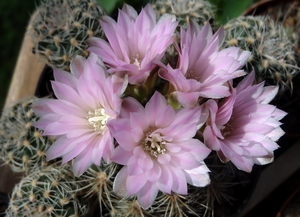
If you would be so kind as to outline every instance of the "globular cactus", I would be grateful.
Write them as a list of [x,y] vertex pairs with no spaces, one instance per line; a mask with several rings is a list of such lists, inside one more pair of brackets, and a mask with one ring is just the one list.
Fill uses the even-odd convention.
[[252,53],[245,67],[246,72],[250,73],[253,69],[255,71],[258,82],[266,80],[266,85],[279,85],[281,92],[292,88],[292,79],[295,74],[299,72],[296,63],[294,44],[289,39],[284,28],[281,24],[276,24],[267,16],[241,16],[229,21],[224,27],[226,34],[226,38],[223,47],[225,48],[233,46],[239,47],[244,50],[250,51]]
[[260,15],[264,13],[267,13],[274,22],[276,23],[281,22],[287,30],[287,34],[291,41],[295,44],[298,55],[300,54],[300,2],[298,1],[293,1],[281,2],[279,1],[275,3],[277,4],[270,4],[265,6],[267,6],[266,10],[260,11]]
[[113,163],[109,164],[102,162],[100,168],[94,165],[87,170],[83,175],[78,178],[78,182],[81,187],[80,191],[89,201],[94,200],[98,200],[98,204],[95,206],[99,206],[100,214],[99,216],[116,217],[122,217],[126,216],[135,217],[145,217],[168,216],[173,217],[202,216],[206,213],[208,213],[213,204],[215,198],[211,198],[211,201],[208,201],[207,194],[209,193],[207,188],[198,188],[189,186],[189,195],[181,195],[174,193],[170,195],[165,193],[160,192],[154,202],[151,208],[145,210],[140,205],[135,195],[127,198],[119,198],[113,191],[113,181],[116,174],[120,169],[121,166]]
[[85,198],[89,198],[89,200],[96,200],[100,210],[101,215],[108,213],[115,209],[114,207],[114,203],[120,200],[113,192],[112,188],[113,184],[113,179],[118,171],[119,165],[114,163],[108,164],[102,161],[101,165],[99,166],[92,165],[85,173],[78,178],[78,182],[81,187],[81,194],[85,194]]
[[168,194],[160,192],[151,207],[151,208],[144,210],[139,204],[135,195],[131,197],[117,200],[113,200],[114,209],[110,211],[109,216],[120,217],[124,216],[141,217],[154,217],[158,216],[179,217],[195,217],[204,216],[209,213],[212,204],[208,204],[207,197],[207,188],[189,188],[189,195],[182,195],[175,193]]
[[[115,163],[106,164],[103,160],[100,166],[92,165],[84,174],[78,177],[77,182],[80,187],[78,191],[88,201],[94,201],[93,208],[87,212],[95,211],[97,209],[100,211],[98,216],[117,217],[127,216],[134,217],[151,216],[147,211],[141,208],[135,196],[127,198],[121,198],[116,195],[113,191],[113,182],[114,178],[119,170],[120,170],[121,166]],[[94,213],[87,213],[86,217],[91,215]]]
[[159,17],[163,14],[167,13],[172,14],[174,14],[179,22],[180,27],[181,26],[186,27],[189,22],[190,18],[196,21],[199,25],[204,25],[208,22],[212,24],[213,24],[214,18],[214,10],[212,5],[208,1],[204,0],[158,0],[153,3],[152,2],[152,6],[156,12]]
[[[99,201],[94,204],[94,210],[98,205],[99,212],[99,216],[121,217],[126,216],[135,217],[174,216],[178,217],[182,216],[200,216],[207,211],[207,205],[206,203],[207,199],[206,196],[207,188],[198,188],[197,192],[194,188],[189,190],[190,195],[181,195],[174,193],[170,195],[160,192],[158,196],[155,200],[151,208],[145,210],[140,205],[135,195],[127,198],[119,198],[113,191],[113,183],[115,175],[119,171],[121,166],[115,163],[109,164],[103,162],[99,167],[94,165],[89,168],[83,175],[78,178],[77,182],[81,187],[77,190],[89,201]],[[191,202],[190,198],[190,196],[197,200]],[[200,190],[204,194],[201,198]],[[196,196],[192,191],[196,192]],[[198,206],[194,206],[197,202]],[[205,204],[201,203],[205,201]]]
[[[172,193],[171,195],[163,193],[160,194],[156,199],[151,210],[148,211],[153,215],[151,216],[159,216],[186,217],[193,216],[197,217],[199,216],[203,216],[204,212],[206,208],[204,204],[200,204],[202,205],[202,207],[198,207],[196,208],[195,204],[202,198],[198,197],[196,201],[193,202],[193,206],[190,205],[192,204],[188,204],[189,198],[191,193],[189,188],[189,194],[187,195],[181,195],[176,193]],[[204,190],[203,188],[200,189]]]
[[6,211],[6,216],[9,217],[64,217],[68,216],[75,217],[83,216],[85,213],[85,206],[80,204],[78,197],[77,199],[76,191],[79,187],[76,185],[75,178],[70,168],[67,164],[66,166],[54,168],[55,167],[49,167],[34,172],[25,177],[17,184],[13,190],[8,209]]
[[87,57],[89,53],[87,50],[88,46],[86,42],[86,39],[91,36],[102,37],[103,35],[102,29],[99,22],[100,17],[105,13],[103,8],[94,0],[42,0],[41,5],[37,10],[37,14],[36,17],[30,25],[30,29],[32,29],[33,42],[35,43],[34,52],[50,66],[55,68],[59,68],[69,72],[69,63],[74,56],[79,55]]
[[27,99],[25,99],[17,103],[13,106],[4,110],[1,118],[0,127],[0,157],[6,164],[10,165],[11,169],[16,172],[24,172],[28,174],[29,172],[45,166],[49,164],[46,160],[45,152],[48,148],[53,142],[51,138],[42,136],[42,131],[32,126],[33,123],[36,122],[37,118],[31,108],[31,104],[35,99],[34,97]]

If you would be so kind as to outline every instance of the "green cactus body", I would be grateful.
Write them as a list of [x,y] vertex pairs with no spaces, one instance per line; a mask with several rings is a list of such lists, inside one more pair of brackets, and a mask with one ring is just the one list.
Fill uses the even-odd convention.
[[[208,204],[203,204],[200,202],[198,203],[196,202],[202,199],[206,202],[208,200],[205,198],[201,198],[198,193],[196,201],[190,201],[189,199],[191,195],[182,195],[174,193],[170,194],[171,195],[160,192],[150,209],[145,210],[140,206],[136,196],[133,196],[128,198],[113,200],[114,204],[114,209],[110,211],[108,216],[117,217],[129,216],[132,217],[155,217],[159,216],[182,217],[193,217],[191,216],[197,217],[201,216],[209,209],[206,205]],[[206,192],[206,188],[198,188],[202,192]],[[194,205],[197,203],[197,206]]]
[[[78,178],[81,186],[80,193],[88,197],[88,201],[98,199],[99,202],[100,216],[115,217],[122,217],[126,216],[135,217],[146,217],[167,216],[174,217],[201,216],[208,209],[206,204],[207,200],[206,196],[207,190],[206,188],[197,188],[196,194],[192,194],[195,188],[191,189],[191,194],[187,195],[181,195],[174,193],[170,195],[160,192],[158,196],[155,200],[151,208],[146,210],[141,207],[135,195],[127,198],[119,198],[113,191],[113,181],[116,174],[120,169],[121,166],[116,164],[107,164],[103,162],[100,167],[94,165],[87,170],[83,175]],[[194,201],[189,200],[193,196]],[[195,206],[197,200],[199,206]],[[203,194],[201,198],[200,192]]]
[[[113,191],[113,182],[115,177],[121,166],[114,163],[109,164],[102,162],[100,166],[91,166],[84,174],[77,178],[73,174],[68,165],[59,168],[58,163],[49,162],[52,167],[45,167],[46,163],[44,154],[46,150],[52,143],[51,139],[41,136],[41,132],[32,126],[36,119],[30,105],[34,99],[30,99],[19,102],[11,108],[4,111],[1,121],[1,157],[7,164],[11,165],[15,172],[24,171],[28,174],[15,188],[7,214],[8,217],[27,216],[78,216],[83,209],[81,203],[88,210],[79,216],[93,216],[99,209],[99,216],[113,216],[117,217],[126,216],[134,216],[138,217],[143,216],[201,216],[213,213],[214,203],[221,201],[230,201],[230,195],[225,191],[231,188],[225,183],[236,183],[232,180],[235,175],[227,175],[234,169],[218,162],[211,162],[207,164],[213,172],[211,176],[212,184],[206,187],[200,188],[189,186],[189,195],[181,195],[173,193],[170,195],[160,192],[152,207],[146,210],[141,207],[138,202],[136,196],[125,198],[118,197]],[[75,192],[79,199],[74,198]],[[220,174],[217,177],[213,174]],[[35,170],[41,170],[36,173]]]
[[55,168],[49,167],[34,172],[23,178],[14,188],[6,214],[9,217],[48,217],[64,217],[68,216],[77,217],[82,216],[85,212],[85,208],[79,202],[74,189],[78,188],[75,181],[75,178],[69,166],[68,165]]
[[223,47],[225,48],[233,46],[239,47],[244,50],[250,51],[252,53],[245,67],[246,72],[249,73],[254,70],[256,73],[257,81],[260,82],[265,80],[266,85],[278,85],[281,92],[292,88],[292,77],[298,72],[298,68],[296,64],[295,47],[289,39],[283,26],[279,24],[276,25],[268,16],[263,17],[261,16],[253,17],[255,16],[241,16],[229,21],[224,27],[226,34],[226,38]]
[[[170,195],[160,192],[151,208],[146,210],[141,207],[135,195],[127,198],[119,198],[113,191],[113,181],[116,174],[120,169],[121,166],[114,163],[108,164],[102,162],[101,166],[91,166],[82,176],[78,177],[77,183],[81,186],[79,192],[89,201],[98,201],[97,205],[93,204],[94,208],[90,210],[95,210],[95,206],[99,206],[99,216],[122,217],[126,216],[135,217],[173,216],[201,216],[207,208],[201,203],[202,207],[198,206],[196,210],[195,208],[186,203],[189,201],[189,195],[181,195],[173,193]],[[199,196],[199,191],[203,192],[207,192],[206,188],[200,188],[197,192],[198,198],[197,196],[197,201],[202,200],[206,202],[207,198]],[[191,205],[194,205],[194,201]],[[193,197],[196,197],[194,194]]]
[[190,18],[196,21],[199,25],[204,25],[208,22],[212,24],[214,20],[214,14],[213,7],[208,1],[204,0],[156,0],[152,5],[158,16],[159,17],[164,14],[166,13],[173,14],[175,15],[178,21],[180,26],[186,27],[189,22]]
[[[169,194],[160,193],[160,194],[156,199],[153,205],[153,209],[148,211],[153,215],[151,216],[167,216],[178,217],[201,216],[202,210],[203,212],[204,207],[201,208],[197,210],[193,207],[188,204],[188,195],[182,195],[174,193],[173,192],[170,196]],[[199,198],[196,199],[199,200]]]
[[49,164],[46,160],[45,152],[48,148],[53,142],[52,138],[42,136],[42,132],[36,128],[31,125],[36,122],[37,118],[31,108],[31,103],[36,99],[32,98],[20,101],[10,108],[4,110],[1,118],[0,129],[1,134],[0,137],[0,157],[6,164],[10,165],[13,171],[18,172],[24,172],[28,174],[30,171],[34,171],[39,168],[41,168]]
[[93,36],[98,37],[102,37],[103,35],[102,29],[99,22],[100,17],[104,14],[104,9],[94,0],[42,0],[42,4],[37,11],[37,16],[30,25],[32,31],[33,41],[35,45],[34,52],[50,66],[54,68],[57,68],[69,71],[69,63],[74,56],[79,55],[87,57],[89,53],[87,50],[88,46],[86,42],[86,38]]
[[114,201],[118,201],[121,199],[113,193],[113,180],[120,166],[114,163],[108,164],[102,161],[100,166],[93,165],[82,175],[78,178],[78,182],[81,187],[80,191],[88,200],[93,201],[98,201],[97,206],[99,206],[100,217],[101,216],[110,212],[115,209],[114,205]]
[[291,41],[295,44],[298,55],[300,54],[300,2],[298,1],[291,1],[283,2],[279,1],[274,4],[267,4],[267,6],[265,10],[259,11],[258,15],[263,15],[261,14],[267,13],[270,18],[276,23],[282,23],[287,30],[287,34]]

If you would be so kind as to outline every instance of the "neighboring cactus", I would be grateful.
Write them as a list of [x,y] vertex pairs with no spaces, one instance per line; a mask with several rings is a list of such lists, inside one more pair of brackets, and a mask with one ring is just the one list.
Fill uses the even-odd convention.
[[109,211],[114,210],[113,200],[121,200],[113,194],[112,185],[113,187],[113,179],[117,172],[119,165],[114,163],[109,164],[102,162],[101,166],[97,166],[93,165],[82,175],[78,178],[78,182],[80,185],[82,194],[84,194],[86,198],[98,198],[100,209],[100,213],[103,214],[107,213],[109,209]]
[[36,98],[31,98],[20,101],[13,106],[4,110],[1,118],[0,129],[0,159],[1,159],[12,168],[13,171],[18,172],[26,172],[27,174],[30,172],[47,165],[45,153],[46,149],[54,142],[48,137],[43,137],[41,131],[31,125],[36,121],[37,118],[31,108],[31,104]]
[[189,195],[181,195],[176,193],[168,194],[160,192],[159,193],[153,204],[150,209],[144,210],[140,205],[135,195],[131,197],[123,199],[113,200],[114,209],[110,211],[110,216],[116,216],[120,217],[124,216],[141,217],[139,216],[150,217],[162,216],[179,217],[195,217],[204,216],[208,213],[210,209],[212,204],[207,204],[207,188],[189,188]]
[[[204,212],[203,211],[207,208],[203,206],[201,207],[197,207],[197,209],[189,204],[188,203],[190,195],[192,192],[191,193],[190,190],[188,195],[182,195],[174,193],[170,195],[161,193],[160,194],[156,199],[153,205],[151,210],[148,211],[153,214],[151,215],[154,216],[163,216],[182,217],[195,216],[195,217],[199,216],[203,216]],[[194,205],[199,201],[200,197],[197,197],[196,201],[193,201],[193,205]],[[204,190],[204,188],[200,188],[200,189]]]
[[260,14],[258,15],[261,15],[265,13],[267,13],[274,22],[276,23],[281,22],[287,30],[287,34],[291,41],[295,43],[295,48],[297,51],[299,56],[300,54],[300,2],[298,1],[291,1],[283,2],[279,1],[275,3],[277,4],[267,4],[267,8],[264,10],[259,10]]
[[[207,209],[206,204],[202,204],[201,202],[206,201],[205,193],[202,198],[199,192],[207,192],[207,188],[198,188],[196,195],[191,191],[189,195],[181,195],[173,193],[171,195],[165,194],[160,192],[154,203],[150,209],[144,210],[138,203],[136,196],[132,196],[128,198],[121,198],[115,195],[113,191],[113,181],[116,174],[119,170],[121,166],[115,163],[109,164],[102,162],[100,167],[94,165],[89,168],[83,175],[79,177],[77,182],[80,186],[80,194],[85,195],[84,198],[95,201],[97,198],[99,203],[93,207],[99,206],[100,212],[100,216],[112,216],[116,217],[129,216],[133,217],[148,216],[197,216],[201,216]],[[190,196],[197,200],[193,201],[190,201]],[[196,203],[201,205],[193,207]],[[191,188],[190,190],[195,190],[195,188]]]
[[159,17],[163,14],[167,13],[172,14],[174,14],[179,22],[180,27],[181,26],[186,27],[189,22],[190,18],[196,21],[199,25],[204,25],[208,22],[212,24],[214,20],[214,15],[213,6],[208,1],[204,0],[158,0],[153,3],[152,2],[152,6],[156,12]]
[[266,80],[266,85],[279,85],[281,92],[292,88],[292,77],[298,72],[298,68],[296,64],[295,51],[294,46],[289,39],[283,26],[279,24],[276,25],[268,16],[264,17],[260,16],[256,17],[252,16],[241,16],[230,21],[224,26],[226,34],[226,38],[223,47],[237,46],[252,53],[245,67],[246,72],[250,73],[253,69],[256,73],[258,82]]
[[142,209],[137,201],[135,196],[123,199],[117,196],[113,191],[113,180],[116,174],[119,170],[121,166],[114,163],[108,164],[103,161],[100,166],[92,165],[83,175],[79,177],[77,182],[80,186],[80,194],[83,194],[86,199],[95,201],[95,199],[98,200],[98,204],[94,204],[94,208],[98,206],[99,208],[100,216],[109,216],[118,217],[127,216],[136,217],[147,216],[151,216],[146,210]]
[[50,167],[44,169],[30,174],[21,180],[21,182],[15,186],[11,197],[9,206],[6,212],[7,217],[42,217],[46,216],[53,217],[59,217],[68,216],[77,217],[82,216],[85,212],[85,206],[82,206],[76,196],[76,190],[78,187],[75,181],[75,178],[69,166],[67,164],[66,166],[54,168]]
[[42,0],[42,4],[37,10],[37,16],[30,25],[30,26],[33,31],[34,52],[48,64],[52,67],[69,71],[69,63],[74,56],[79,55],[87,57],[89,53],[87,50],[88,46],[86,42],[86,39],[91,36],[102,37],[103,35],[102,29],[99,22],[100,17],[104,14],[104,9],[94,0]]

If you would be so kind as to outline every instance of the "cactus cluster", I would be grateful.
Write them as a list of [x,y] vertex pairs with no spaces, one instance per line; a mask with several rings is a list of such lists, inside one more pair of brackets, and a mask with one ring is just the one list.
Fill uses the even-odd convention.
[[277,4],[267,8],[267,12],[271,19],[276,23],[282,23],[287,30],[287,34],[291,41],[296,45],[295,49],[297,50],[299,56],[300,52],[300,2],[298,1],[290,1],[288,2],[281,2],[283,3],[278,2]]
[[151,4],[158,16],[159,17],[163,14],[167,13],[175,15],[177,20],[179,21],[179,25],[185,27],[186,27],[189,22],[190,19],[192,19],[198,23],[200,25],[204,25],[208,22],[212,24],[214,20],[214,10],[212,5],[208,1],[204,0],[158,0]]
[[34,172],[23,178],[15,187],[13,191],[8,209],[6,211],[6,215],[9,217],[21,217],[25,216],[32,217],[63,217],[68,216],[77,217],[82,216],[85,212],[85,207],[80,204],[75,191],[78,187],[74,181],[74,177],[70,167],[67,165],[59,168],[49,167]]
[[60,166],[56,163],[31,173],[24,177],[14,188],[6,215],[9,217],[29,216],[33,217],[46,216],[70,216],[74,217],[81,216],[90,216],[95,214],[95,210],[99,209],[99,216],[112,216],[116,217],[129,216],[133,216],[137,217],[146,216],[152,217],[157,216],[180,216],[184,217],[191,216],[201,216],[210,214],[213,217],[212,209],[215,198],[209,198],[208,195],[213,196],[211,192],[211,187],[199,188],[189,187],[189,195],[181,195],[174,193],[170,195],[162,193],[157,197],[151,209],[145,210],[141,208],[135,196],[123,199],[115,195],[112,190],[113,186],[113,180],[120,166],[116,164],[107,164],[103,161],[100,167],[93,165],[81,177],[74,177],[69,165]]
[[[170,216],[198,216],[209,211],[208,207],[212,206],[211,201],[207,201],[207,188],[203,188],[197,189],[190,187],[190,194],[186,196],[173,193],[172,195],[161,193],[157,198],[151,209],[145,210],[141,208],[135,196],[123,199],[117,196],[113,191],[113,180],[121,166],[114,163],[110,164],[103,162],[99,167],[94,165],[87,170],[81,177],[74,177],[73,173],[68,165],[60,167],[60,162],[46,162],[45,153],[49,146],[53,143],[53,139],[43,136],[41,131],[31,125],[38,119],[31,108],[31,105],[35,98],[31,98],[22,100],[10,108],[4,110],[1,120],[1,152],[0,157],[6,164],[10,165],[13,171],[18,172],[25,172],[25,176],[14,188],[6,214],[8,217],[29,216],[35,217],[40,216],[90,216],[97,206],[101,216],[163,216],[167,214]],[[75,197],[76,194],[81,196],[80,200]],[[93,208],[86,210],[91,205]]]
[[28,98],[30,99],[25,99],[17,103],[11,107],[4,110],[1,118],[0,129],[0,157],[6,164],[10,165],[11,169],[15,172],[24,172],[27,174],[30,172],[43,167],[50,163],[46,161],[45,152],[48,148],[54,141],[50,138],[42,135],[42,131],[31,125],[36,122],[37,118],[32,109],[31,108],[31,104],[36,98]]
[[86,40],[88,37],[93,36],[102,37],[103,33],[99,21],[100,17],[105,13],[103,8],[94,0],[43,0],[37,11],[36,17],[30,25],[32,31],[34,46],[33,52],[50,66],[54,68],[59,68],[69,72],[69,65],[71,60],[74,56],[79,55],[87,57],[89,53],[87,50],[88,46]]
[[111,216],[115,217],[130,216],[137,217],[172,216],[176,217],[199,216],[214,216],[214,203],[217,203],[217,207],[221,203],[229,203],[233,201],[228,191],[229,187],[240,184],[241,179],[236,180],[237,169],[230,164],[223,165],[217,160],[216,156],[210,156],[210,169],[220,175],[215,175],[213,176],[211,185],[201,188],[189,186],[189,195],[182,195],[174,193],[168,194],[160,192],[154,203],[150,209],[145,210],[141,208],[135,195],[127,198],[119,198],[113,191],[113,180],[120,167],[120,166],[114,163],[112,164],[108,164],[103,161],[100,167],[94,165],[89,168],[82,176],[78,177],[77,181],[81,187],[80,190],[81,194],[88,200],[98,200],[100,216]]
[[81,191],[85,193],[85,197],[92,201],[94,197],[98,202],[99,207],[100,205],[100,210],[101,216],[108,212],[115,209],[115,201],[119,201],[121,199],[114,195],[112,190],[113,188],[113,179],[117,172],[119,165],[115,164],[108,164],[103,161],[99,167],[92,165],[83,175],[78,178],[78,181],[82,187]]
[[[203,206],[203,202],[206,203],[206,194],[203,192],[207,192],[207,188],[200,188],[200,190],[196,191],[192,187],[189,195],[185,196],[174,193],[170,195],[162,193],[157,197],[151,209],[144,210],[140,206],[135,195],[128,198],[119,198],[113,191],[113,180],[120,167],[120,166],[114,163],[110,164],[103,162],[100,167],[94,165],[87,170],[82,176],[78,177],[78,182],[81,187],[80,192],[89,200],[93,200],[98,199],[98,204],[100,212],[100,216],[112,216],[116,217],[129,216],[137,217],[146,216],[186,216],[200,216],[207,211],[207,207]],[[196,202],[200,206],[194,206]],[[201,192],[204,196],[201,197]],[[191,200],[191,198],[195,199],[197,200]],[[205,204],[209,206],[212,204]]]
[[224,26],[226,37],[223,47],[227,47],[236,46],[251,52],[252,54],[245,67],[245,71],[249,73],[254,70],[255,71],[258,82],[266,80],[266,85],[279,85],[281,92],[292,88],[292,78],[298,71],[296,60],[294,45],[289,39],[284,28],[281,24],[276,24],[267,16],[241,16],[231,20]]

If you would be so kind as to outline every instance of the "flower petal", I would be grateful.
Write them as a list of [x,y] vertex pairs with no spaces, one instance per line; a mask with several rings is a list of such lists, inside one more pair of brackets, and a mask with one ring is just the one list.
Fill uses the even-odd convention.
[[157,195],[158,191],[158,190],[155,184],[151,182],[148,181],[144,186],[137,194],[137,198],[142,208],[145,209],[149,208],[153,203]]
[[119,196],[124,198],[129,196],[129,194],[126,186],[128,175],[127,167],[125,165],[118,173],[115,178],[114,181],[113,185],[113,189],[114,193],[115,193]]

